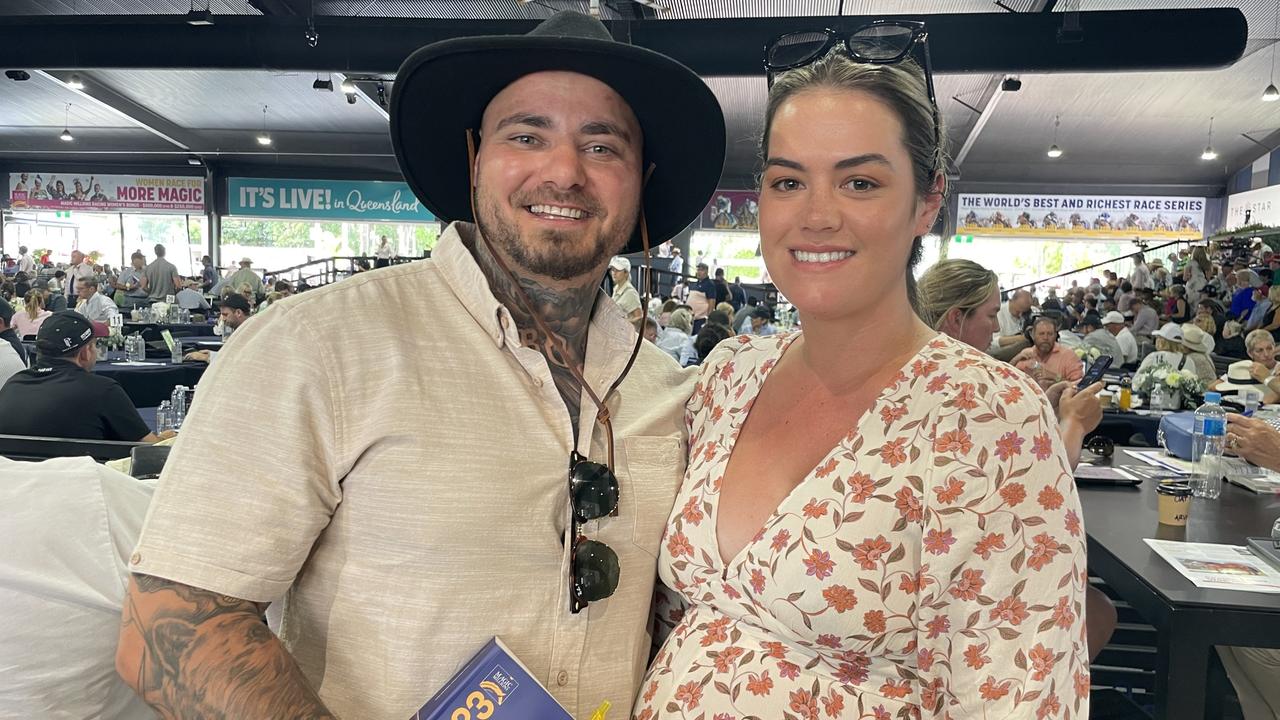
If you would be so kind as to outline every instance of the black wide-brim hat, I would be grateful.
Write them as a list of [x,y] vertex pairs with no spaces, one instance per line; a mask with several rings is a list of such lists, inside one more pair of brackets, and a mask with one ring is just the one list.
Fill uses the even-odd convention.
[[[569,71],[592,77],[611,87],[629,104],[643,132],[643,173],[652,164],[655,168],[643,191],[643,206],[651,242],[656,245],[678,234],[700,215],[717,187],[723,167],[726,135],[723,112],[713,93],[695,73],[675,60],[650,50],[615,41],[600,21],[574,11],[562,11],[541,23],[527,35],[456,38],[425,46],[408,57],[397,73],[390,113],[390,131],[396,157],[410,189],[442,221],[473,221],[466,130],[478,133],[485,108],[500,91],[523,76],[540,71]],[[642,250],[638,224],[624,254]]]

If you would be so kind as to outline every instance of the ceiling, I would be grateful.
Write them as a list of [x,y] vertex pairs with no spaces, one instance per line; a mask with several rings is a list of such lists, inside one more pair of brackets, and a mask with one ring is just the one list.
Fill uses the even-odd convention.
[[[1266,152],[1244,134],[1272,148],[1280,143],[1280,104],[1258,101],[1271,73],[1276,32],[1276,0],[1003,0],[1002,4],[1017,12],[1239,7],[1250,24],[1245,56],[1232,67],[1211,71],[1024,75],[1020,92],[1000,92],[1001,74],[938,75],[934,84],[962,184],[1067,185],[1200,188],[1221,193],[1231,173]],[[336,174],[395,173],[384,108],[378,102],[379,78],[387,96],[394,91],[393,76],[360,80],[356,104],[349,104],[342,93],[312,90],[315,74],[248,70],[85,70],[78,73],[86,86],[82,91],[67,87],[70,71],[27,68],[33,77],[24,83],[0,79],[0,170],[37,163],[117,164],[186,167],[188,158],[199,157],[212,166],[233,164],[240,171],[272,173],[299,166]],[[317,16],[489,19],[537,19],[563,8],[587,9],[585,0],[313,0]],[[726,113],[729,140],[724,185],[746,186],[755,171],[766,89],[763,76],[707,78]],[[835,15],[840,0],[663,0],[670,10],[660,12],[631,0],[602,0],[604,17],[644,21],[676,19]],[[0,3],[0,25],[6,16],[182,14],[206,0],[5,0]],[[844,14],[928,14],[1001,12],[992,0],[843,0]],[[213,14],[251,15],[303,13],[309,0],[207,0]],[[1214,119],[1213,145],[1221,156],[1214,162],[1201,161],[1211,115]],[[1044,153],[1054,138],[1054,117],[1061,119],[1056,139],[1066,155],[1055,161]],[[265,123],[274,144],[265,149],[255,142]],[[57,139],[65,124],[77,138],[72,145]]]

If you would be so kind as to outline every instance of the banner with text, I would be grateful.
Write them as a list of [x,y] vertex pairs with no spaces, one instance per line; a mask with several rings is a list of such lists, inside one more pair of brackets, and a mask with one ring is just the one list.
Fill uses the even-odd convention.
[[1132,239],[1136,237],[1155,240],[1196,239],[1203,237],[1205,199],[1189,197],[977,194],[960,193],[959,200],[957,235],[1010,236],[1034,238],[1101,238]]
[[1226,229],[1238,228],[1247,225],[1260,224],[1268,226],[1280,226],[1280,184],[1235,194],[1228,197],[1226,215],[1223,225]]
[[405,183],[393,182],[247,178],[228,178],[228,209],[230,215],[303,219],[325,219],[357,221],[435,222],[435,216],[422,205]]
[[9,200],[11,208],[26,210],[102,212],[157,212],[183,214],[203,214],[205,210],[204,178],[196,176],[156,176],[69,174],[53,174],[18,172],[9,174]]
[[717,190],[712,202],[703,213],[700,224],[702,229],[759,231],[759,208],[758,204],[759,193],[752,191]]

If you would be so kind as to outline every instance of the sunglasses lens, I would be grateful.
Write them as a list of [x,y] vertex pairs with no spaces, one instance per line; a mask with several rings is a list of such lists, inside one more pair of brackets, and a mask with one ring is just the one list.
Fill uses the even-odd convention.
[[612,595],[618,586],[620,569],[618,559],[615,552],[605,544],[590,540],[581,540],[575,548],[573,566],[573,592],[576,599],[581,602],[592,602],[604,599]]
[[574,467],[571,474],[571,486],[573,510],[578,520],[583,522],[607,516],[617,507],[619,496],[619,486],[615,475],[607,466],[589,461],[580,461]]
[[827,44],[828,38],[827,34],[823,32],[803,31],[784,35],[777,40],[769,47],[766,57],[766,65],[771,68],[778,69],[784,69],[805,64],[814,60]]
[[860,58],[870,61],[888,61],[903,56],[910,47],[914,34],[912,28],[893,25],[873,25],[859,30],[849,37],[848,44],[850,50]]

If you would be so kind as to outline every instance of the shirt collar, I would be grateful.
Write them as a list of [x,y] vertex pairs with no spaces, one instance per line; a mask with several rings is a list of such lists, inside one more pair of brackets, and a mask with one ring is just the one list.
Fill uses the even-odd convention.
[[[476,227],[470,223],[455,222],[446,227],[432,253],[432,258],[448,285],[467,311],[499,348],[507,342],[519,345],[518,330],[509,312],[494,295],[483,273],[462,238],[463,232],[472,237]],[[588,333],[587,367],[591,369],[597,360],[610,360],[611,356],[634,340],[634,328],[619,307],[608,298],[596,303]],[[595,378],[588,376],[588,382],[596,389]],[[621,359],[624,365],[629,353]]]

